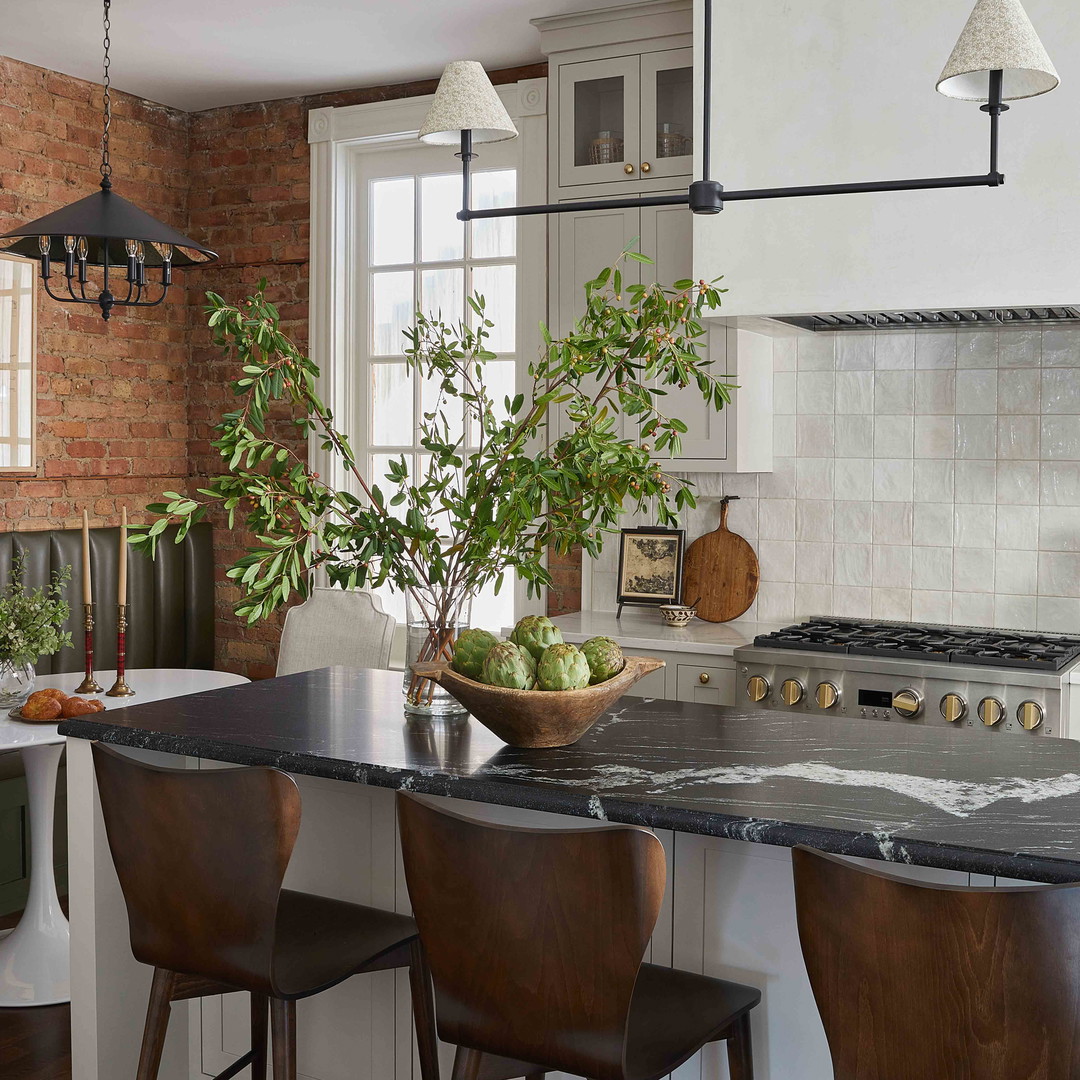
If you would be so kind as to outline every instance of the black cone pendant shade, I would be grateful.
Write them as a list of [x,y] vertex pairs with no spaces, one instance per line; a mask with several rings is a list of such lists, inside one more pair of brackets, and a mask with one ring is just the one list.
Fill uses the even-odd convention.
[[[216,260],[216,254],[153,217],[112,191],[108,136],[111,119],[109,64],[109,12],[111,0],[103,0],[105,37],[102,157],[100,191],[0,236],[0,250],[39,261],[42,281],[49,296],[60,301],[97,305],[107,320],[115,307],[150,307],[162,303],[172,283],[172,268]],[[88,267],[101,269],[100,288],[88,278]],[[159,268],[156,283],[148,282],[147,267]],[[52,274],[53,261],[63,265],[63,278]],[[59,293],[54,287],[60,279]]]
[[143,261],[146,266],[161,266],[165,261],[163,254],[171,246],[171,262],[174,267],[212,261],[217,257],[213,252],[156,219],[107,187],[93,194],[4,235],[0,242],[15,239],[5,250],[9,253],[41,259],[40,236],[50,237],[50,253],[53,258],[63,258],[66,237],[86,238],[86,262],[91,266],[104,267],[106,247],[110,266],[124,269],[127,259],[127,240],[143,243]]

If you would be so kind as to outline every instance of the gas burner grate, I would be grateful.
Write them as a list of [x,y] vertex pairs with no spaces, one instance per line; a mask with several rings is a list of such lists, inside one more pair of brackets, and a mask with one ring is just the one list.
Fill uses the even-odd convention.
[[1080,658],[1080,637],[1043,635],[1030,633],[935,625],[930,626],[863,620],[814,619],[754,638],[756,647],[921,660],[1040,671],[1058,671]]

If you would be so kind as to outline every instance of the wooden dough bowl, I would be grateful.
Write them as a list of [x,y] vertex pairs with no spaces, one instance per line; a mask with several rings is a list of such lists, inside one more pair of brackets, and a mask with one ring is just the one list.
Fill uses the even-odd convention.
[[623,671],[605,682],[579,690],[561,691],[519,690],[486,685],[455,672],[447,662],[418,662],[411,665],[414,674],[435,680],[467,709],[479,721],[510,746],[521,748],[558,747],[573,744],[632,686],[645,676],[665,666],[664,661],[653,658],[627,655]]

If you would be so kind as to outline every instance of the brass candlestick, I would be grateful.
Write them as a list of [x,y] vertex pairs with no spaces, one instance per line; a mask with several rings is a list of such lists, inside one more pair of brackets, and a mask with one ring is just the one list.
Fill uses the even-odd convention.
[[117,633],[117,675],[115,683],[107,692],[107,696],[134,696],[136,692],[127,684],[125,677],[127,615],[127,604],[118,604]]
[[85,677],[74,692],[78,694],[102,693],[103,688],[96,680],[94,673],[94,647],[93,630],[94,626],[93,603],[84,603],[85,661]]

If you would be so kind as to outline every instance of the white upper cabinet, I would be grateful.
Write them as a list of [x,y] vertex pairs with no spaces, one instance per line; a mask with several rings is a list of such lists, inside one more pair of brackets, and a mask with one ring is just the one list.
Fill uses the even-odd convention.
[[[827,196],[729,203],[716,217],[698,217],[694,223],[694,276],[726,275],[725,314],[776,315],[869,310],[1076,304],[1080,293],[1080,5],[1059,0],[1025,0],[1025,6],[1062,78],[1057,90],[1035,99],[1014,101],[1001,119],[1001,170],[1007,179],[1003,187]],[[935,92],[934,84],[973,6],[973,0],[754,0],[750,3],[715,3],[711,177],[731,189],[979,174],[988,171],[988,119],[976,103],[951,100]]]
[[[640,195],[684,195],[692,177],[695,146],[692,11],[689,0],[656,0],[539,20],[542,50],[549,56],[549,85],[553,96],[549,109],[549,200],[572,203]],[[654,260],[654,265],[627,264],[623,280],[670,283],[691,276],[693,265],[694,217],[685,205],[572,210],[550,219],[550,323],[560,335],[569,332],[584,307],[583,286],[637,237],[639,249]],[[675,467],[682,471],[763,471],[772,469],[772,341],[766,333],[731,328],[715,319],[707,348],[714,372],[739,385],[732,404],[719,413],[705,404],[696,388],[667,389],[663,410],[689,425]],[[634,437],[634,419],[623,417],[622,435]],[[565,431],[565,415],[556,430]]]

